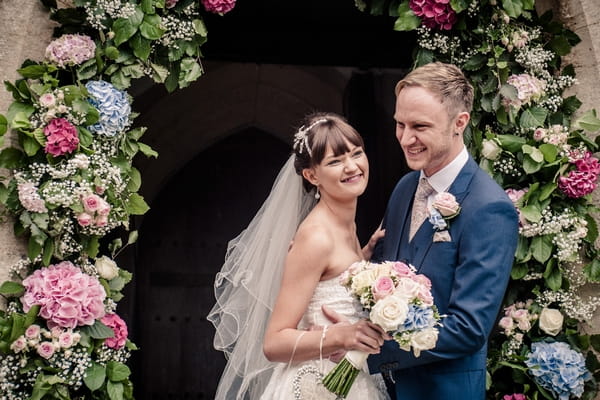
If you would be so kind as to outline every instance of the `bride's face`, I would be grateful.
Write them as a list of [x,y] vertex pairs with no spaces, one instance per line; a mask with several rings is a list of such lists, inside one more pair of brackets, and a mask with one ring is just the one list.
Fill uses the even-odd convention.
[[316,180],[322,195],[325,193],[335,198],[355,198],[362,194],[366,188],[368,182],[369,172],[369,165],[367,157],[362,147],[347,142],[347,147],[349,151],[336,156],[328,144],[323,160],[314,168],[314,172]]

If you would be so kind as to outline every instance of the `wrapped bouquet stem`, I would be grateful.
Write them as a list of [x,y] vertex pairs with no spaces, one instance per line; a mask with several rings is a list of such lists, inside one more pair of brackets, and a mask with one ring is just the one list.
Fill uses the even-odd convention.
[[[415,268],[401,262],[386,261],[381,263],[362,261],[353,264],[340,278],[341,282],[360,303],[365,311],[369,313],[369,321],[378,325],[396,341],[402,350],[412,351],[417,358],[421,351],[435,348],[441,318],[433,302],[430,280],[424,275],[415,273]],[[347,396],[356,378],[365,365],[368,353],[361,351],[348,351],[343,360],[323,378],[323,384],[331,392],[343,398]]]

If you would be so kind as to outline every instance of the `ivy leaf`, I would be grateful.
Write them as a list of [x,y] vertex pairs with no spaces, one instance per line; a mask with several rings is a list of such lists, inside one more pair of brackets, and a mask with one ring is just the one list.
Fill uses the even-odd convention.
[[0,285],[0,295],[4,296],[5,297],[19,297],[23,294],[25,289],[23,285],[16,282],[6,281]]
[[555,145],[549,143],[545,143],[541,145],[540,144],[539,150],[543,153],[544,159],[546,162],[551,163],[555,161],[558,154],[558,147]]
[[116,383],[108,380],[107,385],[107,392],[110,400],[124,400],[123,396],[124,388],[122,383],[118,382]]
[[450,0],[450,3],[451,7],[457,14],[468,8],[468,3],[464,0]]
[[521,263],[513,265],[511,272],[511,277],[513,280],[517,280],[521,279],[528,274],[528,269],[527,264]]
[[514,135],[497,135],[496,137],[500,142],[502,147],[508,151],[512,153],[516,153],[521,151],[522,146],[526,144],[526,140],[524,138]]
[[140,6],[135,6],[135,12],[128,18],[119,18],[113,23],[112,27],[112,31],[115,32],[114,42],[118,46],[126,42],[136,33],[144,18],[144,12],[142,11]]
[[563,100],[562,105],[561,107],[565,114],[570,115],[577,111],[580,107],[581,107],[582,103],[576,96],[570,96],[564,99]]
[[129,42],[132,46],[134,55],[140,59],[146,61],[150,55],[151,49],[151,41],[143,37],[142,37],[140,33],[136,33]]
[[152,15],[145,15],[141,24],[139,28],[141,35],[145,38],[151,40],[156,40],[160,38],[165,31],[160,27],[161,23],[161,19],[159,15],[154,14]]
[[502,0],[502,5],[507,14],[512,18],[516,18],[520,16],[522,13],[523,9],[523,5],[521,0]]
[[566,37],[561,35],[553,37],[549,44],[550,49],[560,56],[564,56],[570,53],[572,47]]
[[483,67],[486,63],[487,61],[487,57],[482,54],[478,53],[468,59],[465,63],[463,67],[466,70],[470,71],[474,71],[478,70]]
[[160,83],[164,83],[167,78],[169,75],[169,70],[165,67],[161,65],[153,63],[151,63],[150,66],[152,70],[152,78],[155,82]]
[[583,114],[582,116],[575,120],[575,122],[571,125],[577,129],[581,129],[585,130],[589,132],[595,132],[600,130],[600,119],[598,119],[596,115],[596,111],[592,109]]
[[588,214],[584,217],[587,222],[587,229],[588,231],[586,236],[586,240],[590,243],[595,243],[597,239],[599,234],[598,230],[598,226],[595,219],[590,215]]
[[545,235],[541,236],[536,236],[532,238],[531,244],[532,254],[535,259],[541,263],[544,263],[551,257],[553,248],[552,239],[551,235]]
[[98,363],[92,361],[92,365],[86,369],[84,376],[84,383],[92,392],[99,389],[105,381],[106,377],[106,368]]
[[538,222],[541,220],[542,216],[541,211],[539,206],[535,204],[532,204],[521,208],[521,212],[526,219],[531,222]]
[[551,271],[545,279],[545,281],[547,285],[550,289],[554,291],[558,291],[561,288],[562,284],[562,276],[559,269],[557,268],[552,268]]
[[398,13],[399,15],[394,24],[394,30],[399,31],[411,31],[415,29],[421,25],[421,19],[415,15],[411,8],[410,10],[409,2],[405,0],[398,8]]
[[526,129],[535,128],[543,126],[546,119],[548,113],[545,109],[538,107],[533,107],[524,110],[520,118],[520,124],[522,128]]
[[591,263],[587,264],[583,269],[584,274],[588,281],[593,282],[600,282],[600,260],[596,259],[594,259]]
[[523,159],[523,167],[524,171],[528,174],[532,174],[540,170],[542,166],[542,163],[535,160],[528,154],[526,154]]
[[543,201],[550,197],[550,195],[554,192],[557,187],[557,186],[554,182],[550,182],[543,186],[541,190],[540,189],[539,200]]
[[129,214],[136,215],[142,215],[146,213],[150,208],[144,200],[142,196],[136,193],[130,194],[130,196],[126,204],[126,210]]
[[158,157],[158,153],[149,146],[143,143],[139,142],[138,143],[139,149],[142,153],[148,157]]
[[114,331],[99,320],[95,320],[94,325],[88,325],[84,326],[80,329],[92,338],[97,339],[103,339],[110,338],[114,337]]
[[201,19],[194,19],[192,22],[193,27],[195,32],[199,35],[203,37],[207,37],[207,31],[206,27],[204,23]]
[[114,382],[118,382],[122,381],[126,379],[130,376],[131,372],[129,368],[125,365],[119,362],[113,361],[109,361],[107,364],[107,375],[110,380]]
[[141,185],[141,175],[139,171],[139,170],[132,166],[129,172],[129,181],[127,185],[127,189],[131,192],[137,192],[139,189]]

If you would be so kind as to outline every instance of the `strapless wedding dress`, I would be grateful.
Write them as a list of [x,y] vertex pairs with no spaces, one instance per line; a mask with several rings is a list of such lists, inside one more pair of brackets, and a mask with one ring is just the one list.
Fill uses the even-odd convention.
[[[313,360],[290,365],[283,363],[277,365],[260,400],[336,400],[336,395],[330,392],[322,385],[319,373],[324,376],[334,368],[336,364],[326,359],[321,360]],[[318,325],[323,326],[332,324],[321,311],[322,305],[326,305],[353,323],[358,320],[362,310],[361,304],[349,294],[346,288],[340,285],[338,277],[319,282],[307,309],[298,326],[299,329],[307,329],[311,326]],[[365,364],[365,370],[360,372],[350,390],[346,400],[384,400],[389,398],[385,389],[385,385],[380,374],[369,375]]]

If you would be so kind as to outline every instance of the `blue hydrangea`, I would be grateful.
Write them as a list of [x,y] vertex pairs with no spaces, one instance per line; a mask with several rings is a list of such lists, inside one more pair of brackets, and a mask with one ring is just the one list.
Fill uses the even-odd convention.
[[405,321],[403,326],[403,330],[407,330],[409,331],[422,329],[433,326],[435,322],[433,310],[429,307],[422,307],[418,305],[411,304]]
[[88,100],[99,111],[100,117],[98,122],[88,127],[89,130],[95,133],[111,137],[116,135],[123,131],[128,126],[131,109],[126,93],[117,89],[111,84],[105,81],[90,81],[85,84],[90,96]]
[[530,374],[533,375],[535,381],[541,386],[553,392],[561,400],[568,400],[571,396],[580,397],[584,391],[584,382],[592,378],[591,374],[585,365],[585,360],[582,354],[570,348],[568,344],[563,342],[555,342],[551,343],[539,342],[532,344],[532,351],[525,362],[529,369]]
[[430,211],[429,221],[437,231],[441,231],[447,228],[448,226],[447,222],[444,219],[440,212],[434,208],[433,207]]

